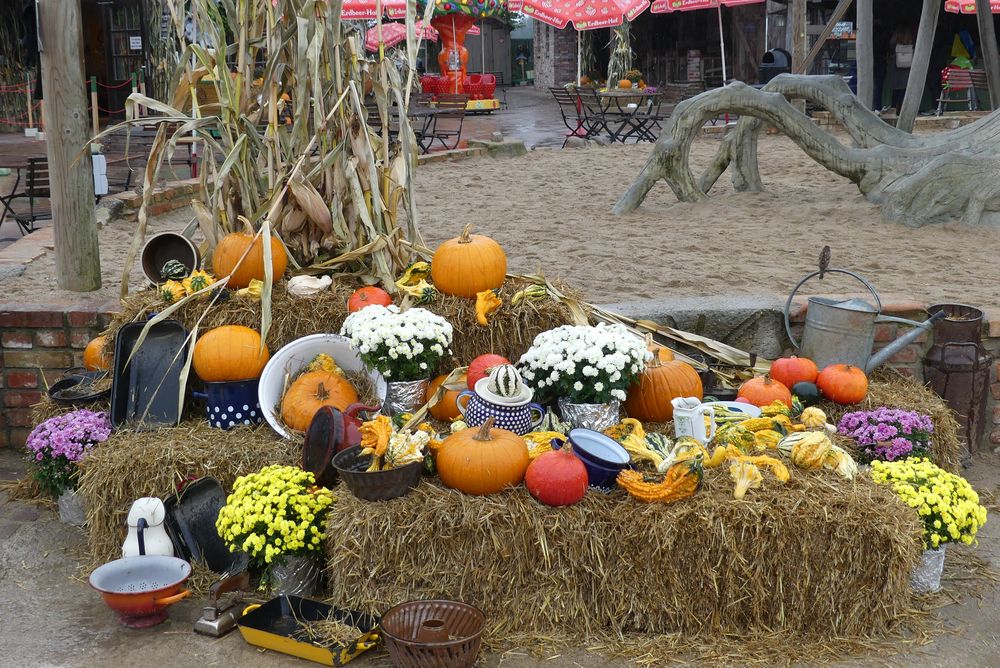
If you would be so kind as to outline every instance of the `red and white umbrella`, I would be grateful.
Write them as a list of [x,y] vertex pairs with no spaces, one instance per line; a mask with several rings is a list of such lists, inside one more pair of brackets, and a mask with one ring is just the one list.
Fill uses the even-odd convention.
[[[390,48],[406,40],[406,27],[404,23],[390,22],[382,25],[382,43],[385,47]],[[417,20],[415,28],[418,40],[438,41],[439,37],[438,31],[429,25],[424,26],[422,20]],[[379,43],[378,29],[370,28],[367,32],[365,38],[365,48],[369,51],[374,52],[378,51]],[[477,35],[482,31],[476,26],[472,26],[466,34]]]
[[[968,14],[976,14],[976,2],[973,0],[947,0],[944,7],[946,12]],[[994,14],[1000,14],[1000,0],[991,0],[990,5],[991,12]]]
[[559,29],[564,29],[571,21],[578,34],[578,56],[577,83],[580,79],[581,55],[579,31],[620,26],[624,19],[632,21],[649,7],[649,0],[508,0],[508,10],[519,11],[530,17]]
[[[722,6],[736,6],[750,4],[759,4],[765,0],[654,0],[650,8],[651,13],[665,13],[677,11],[687,11],[716,8],[718,13],[718,21],[721,46],[721,54],[724,86],[728,77],[725,56],[725,43],[721,10]],[[993,0],[999,3],[1000,0]]]

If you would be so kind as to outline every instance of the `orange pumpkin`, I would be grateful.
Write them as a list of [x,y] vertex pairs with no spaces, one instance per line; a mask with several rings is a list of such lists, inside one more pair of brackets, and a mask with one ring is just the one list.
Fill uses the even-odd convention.
[[350,297],[348,301],[348,309],[351,314],[369,305],[377,305],[388,306],[393,304],[391,296],[383,289],[373,286],[369,286],[357,289]]
[[836,403],[844,405],[860,403],[867,396],[868,386],[868,380],[864,371],[857,367],[845,364],[834,364],[826,367],[819,373],[816,383],[824,397]]
[[663,363],[669,362],[674,360],[675,356],[672,350],[664,346],[654,346],[655,350],[660,362]]
[[790,388],[800,382],[814,383],[818,375],[819,371],[815,363],[811,359],[792,356],[791,357],[778,359],[771,364],[770,377]]
[[618,84],[619,88],[625,89],[629,89],[633,87],[633,82],[629,79],[620,79]]
[[746,402],[761,407],[765,406],[777,400],[782,402],[790,408],[792,404],[791,392],[784,384],[771,378],[769,374],[762,377],[755,377],[744,382],[739,388],[736,400]]
[[434,253],[431,264],[431,274],[434,285],[443,294],[472,298],[482,291],[500,288],[505,280],[507,265],[505,253],[499,244],[489,237],[471,234],[471,224],[466,226],[459,237],[443,242]]
[[672,399],[680,397],[703,397],[703,389],[700,377],[693,367],[684,362],[671,359],[663,363],[661,348],[647,366],[636,383],[629,388],[624,407],[630,417],[643,421],[661,422],[672,420],[673,412]]
[[106,370],[110,368],[112,360],[112,355],[105,351],[106,341],[106,337],[102,335],[91,340],[84,349],[83,356],[83,365],[89,371]]
[[453,433],[444,440],[436,456],[438,474],[445,485],[471,495],[486,495],[498,492],[505,488],[519,485],[523,479],[529,463],[527,446],[521,437],[507,430],[492,428],[494,418],[490,417],[479,429],[472,428]]
[[[229,288],[245,288],[254,279],[263,281],[265,277],[263,237],[256,238],[248,225],[247,232],[236,232],[226,235],[217,245],[213,253],[213,273],[221,279],[232,272],[232,276],[227,283]],[[279,280],[287,268],[287,255],[283,245],[272,231],[270,238],[272,275],[275,282]]]
[[[456,390],[446,389],[444,394],[440,401],[428,409],[430,413],[435,419],[442,421],[450,421],[458,418],[461,414],[458,409],[457,404],[457,398],[462,389]],[[437,390],[443,383],[447,377],[447,374],[443,374],[431,381],[426,392],[425,401],[429,401],[434,395]],[[466,376],[463,374],[458,381],[464,387],[466,383]]]
[[281,401],[281,416],[283,421],[289,428],[305,432],[317,411],[324,406],[331,406],[343,412],[349,406],[358,401],[357,391],[344,377],[330,372],[320,370],[301,374],[290,386]]
[[207,382],[236,381],[258,378],[270,357],[267,347],[262,345],[260,334],[251,328],[235,325],[228,325],[212,329],[199,337],[195,345],[192,364],[198,377]]

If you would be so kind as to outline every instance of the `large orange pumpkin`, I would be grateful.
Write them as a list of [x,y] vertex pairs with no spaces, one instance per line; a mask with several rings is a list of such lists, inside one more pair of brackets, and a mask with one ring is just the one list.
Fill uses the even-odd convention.
[[[456,419],[461,415],[458,409],[456,401],[459,394],[462,390],[454,390],[446,388],[444,394],[439,402],[430,407],[429,411],[434,418],[441,421],[450,421]],[[431,381],[426,392],[425,401],[430,401],[439,387],[443,384],[447,377],[447,374],[443,374]],[[457,381],[464,387],[466,383],[466,376],[463,374]]]
[[89,371],[106,370],[110,368],[112,360],[112,356],[105,350],[106,342],[106,337],[102,335],[91,340],[84,349],[83,358],[83,365]]
[[236,381],[258,378],[270,357],[267,347],[261,345],[261,338],[258,332],[248,327],[236,325],[227,325],[212,329],[199,337],[195,345],[193,357],[193,367],[198,377],[207,382]]
[[490,417],[479,429],[472,428],[453,433],[444,440],[437,453],[436,463],[439,476],[445,485],[471,495],[488,495],[521,483],[529,463],[527,446],[521,437],[507,430],[492,428],[494,418]]
[[459,237],[443,242],[434,253],[431,264],[431,275],[435,287],[444,294],[472,298],[476,297],[477,293],[502,287],[506,275],[507,265],[505,253],[499,244],[489,237],[470,234],[471,224],[466,226]]
[[867,396],[868,386],[868,380],[864,371],[857,367],[845,364],[834,364],[826,367],[819,374],[816,383],[824,397],[836,403],[844,405],[860,403]]
[[[263,237],[254,239],[253,233],[235,232],[225,236],[217,245],[213,253],[213,272],[219,279],[233,273],[227,284],[231,288],[243,288],[248,286],[253,279],[265,280]],[[272,275],[275,282],[281,278],[287,267],[287,255],[283,245],[273,232],[270,237]]]
[[693,367],[682,361],[674,360],[663,362],[659,349],[636,382],[628,391],[624,407],[630,417],[643,421],[661,422],[672,420],[673,412],[672,399],[680,397],[695,397],[699,399],[703,398],[703,387],[700,377]]
[[301,374],[290,386],[281,401],[281,417],[286,426],[297,431],[306,431],[317,411],[324,406],[331,406],[343,412],[349,406],[358,401],[357,392],[348,380],[335,373],[320,370]]
[[818,375],[819,371],[815,363],[811,359],[793,356],[777,359],[771,364],[770,377],[789,388],[800,382],[814,383]]
[[761,407],[765,406],[777,400],[782,402],[790,408],[792,404],[791,392],[784,384],[771,378],[770,374],[746,380],[739,388],[736,400],[746,402]]

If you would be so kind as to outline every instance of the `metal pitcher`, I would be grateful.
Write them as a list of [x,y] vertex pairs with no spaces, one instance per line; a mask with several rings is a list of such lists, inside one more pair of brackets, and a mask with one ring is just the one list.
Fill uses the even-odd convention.
[[[799,349],[798,355],[812,359],[820,370],[831,364],[842,363],[858,367],[869,373],[885,362],[931,327],[934,321],[943,316],[939,312],[923,323],[896,317],[881,315],[881,302],[878,294],[872,285],[861,276],[849,271],[840,269],[822,269],[808,275],[801,280],[789,296],[784,309],[786,331],[793,345]],[[848,275],[858,280],[869,290],[875,301],[874,306],[863,299],[855,298],[841,301],[822,297],[809,297],[806,317],[801,344],[796,340],[792,332],[790,320],[790,310],[794,296],[807,281],[825,273],[836,273]],[[892,322],[910,325],[914,328],[872,355],[876,324]]]

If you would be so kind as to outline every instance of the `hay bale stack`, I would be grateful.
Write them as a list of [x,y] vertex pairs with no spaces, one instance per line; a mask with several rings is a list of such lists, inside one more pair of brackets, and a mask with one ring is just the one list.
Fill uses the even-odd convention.
[[796,469],[790,482],[782,486],[767,474],[764,487],[752,491],[744,501],[734,501],[727,469],[708,470],[704,487],[692,498],[668,505],[637,503],[619,491],[609,495],[591,492],[576,506],[553,510],[534,501],[523,488],[490,497],[470,497],[426,481],[403,499],[379,503],[361,502],[343,488],[337,490],[338,503],[329,520],[327,551],[332,603],[376,613],[404,600],[449,596],[477,605],[487,613],[490,638],[581,635],[596,642],[629,633],[739,634],[742,638],[767,631],[823,637],[872,635],[884,632],[910,605],[909,575],[920,554],[920,527],[915,514],[888,489],[863,478],[847,483],[829,472],[809,473]]
[[[514,293],[531,284],[521,279],[509,278],[499,292],[504,304],[490,319],[490,325],[484,328],[476,323],[475,300],[441,295],[423,307],[446,318],[454,326],[453,358],[444,360],[440,371],[445,372],[456,366],[466,365],[476,356],[489,352],[502,354],[516,361],[527,349],[538,333],[572,322],[570,310],[565,304],[553,299],[535,301],[524,300],[515,306],[510,304]],[[276,285],[272,295],[272,323],[267,338],[267,344],[273,352],[295,339],[311,334],[339,332],[347,313],[347,301],[357,285],[344,281],[336,281],[330,291],[306,298],[290,297],[283,282]],[[232,293],[228,299],[211,307],[199,325],[199,332],[222,325],[241,325],[259,329],[261,320],[260,301]],[[115,315],[106,333],[112,350],[115,336],[122,324],[146,318],[147,314],[164,309],[164,302],[153,288],[132,294],[122,302],[122,311]],[[174,315],[189,331],[204,313],[208,300],[196,301],[183,304]]]
[[227,431],[211,428],[201,416],[184,421],[179,427],[142,432],[117,431],[106,441],[92,451],[81,464],[82,473],[79,489],[85,500],[88,512],[88,537],[91,556],[96,564],[118,557],[125,534],[127,513],[134,499],[146,496],[166,497],[186,481],[209,475],[219,480],[224,489],[230,490],[236,477],[254,472],[269,464],[297,464],[301,459],[301,444],[280,439],[266,424],[255,428],[237,428]]
[[959,436],[959,426],[954,412],[941,397],[925,386],[888,368],[881,368],[871,375],[868,395],[862,403],[854,406],[842,406],[824,401],[822,407],[833,424],[837,424],[845,413],[860,410],[872,410],[881,407],[913,411],[930,416],[934,427],[932,438],[931,459],[938,466],[953,473],[961,474],[961,456],[965,447]]

